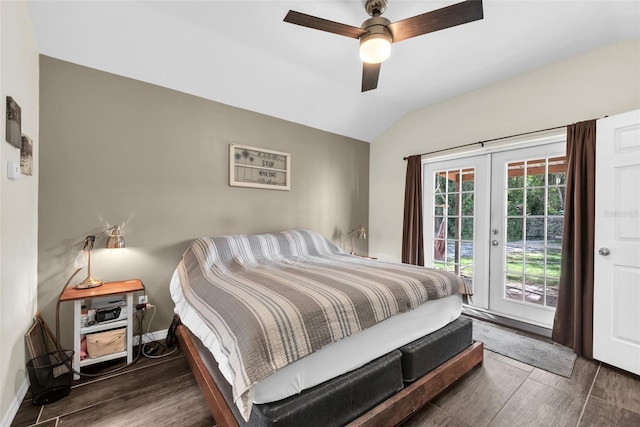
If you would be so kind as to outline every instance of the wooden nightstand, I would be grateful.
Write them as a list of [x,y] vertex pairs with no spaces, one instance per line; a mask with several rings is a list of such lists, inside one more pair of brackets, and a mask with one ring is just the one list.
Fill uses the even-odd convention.
[[[133,293],[144,290],[142,282],[138,279],[131,280],[107,282],[98,287],[85,289],[77,289],[73,287],[66,288],[60,298],[60,302],[74,301],[74,345],[73,368],[78,371],[82,367],[126,356],[128,364],[133,360],[132,342],[133,332]],[[90,326],[81,327],[81,308],[83,300],[99,297],[103,297],[109,295],[126,295],[126,301],[127,319],[117,321],[100,323]],[[113,329],[126,327],[126,351],[93,358],[80,359],[81,335]],[[78,379],[80,375],[74,374],[74,379]]]

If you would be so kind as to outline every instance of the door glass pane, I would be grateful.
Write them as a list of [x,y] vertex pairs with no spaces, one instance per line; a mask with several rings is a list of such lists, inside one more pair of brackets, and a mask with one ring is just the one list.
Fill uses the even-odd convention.
[[527,187],[537,185],[544,185],[544,176],[546,172],[546,159],[535,159],[525,161],[526,165],[527,174],[526,185]]
[[563,214],[564,210],[565,192],[565,186],[553,186],[549,187],[548,194],[547,215],[559,215]]
[[538,218],[526,218],[526,230],[525,234],[527,243],[531,242],[531,247],[538,246],[540,242],[544,242],[545,228],[544,230],[545,219],[542,217]]
[[548,159],[548,185],[553,186],[566,186],[566,162],[565,157],[556,157]]
[[545,305],[549,307],[557,307],[557,303],[559,282],[559,278],[547,277],[546,282],[546,298]]
[[458,174],[459,170],[455,169],[457,170],[451,170],[447,172],[447,179],[446,183],[447,185],[445,188],[448,193],[454,193],[456,190]]
[[524,246],[521,244],[508,244],[506,247],[506,271],[511,272],[524,273]]
[[527,215],[544,215],[545,211],[545,188],[534,188],[532,189],[526,189],[526,211]]
[[447,239],[448,239],[453,242],[453,241],[457,239],[457,236],[459,228],[459,218],[454,216],[449,216],[447,222],[448,220],[447,229]]
[[523,301],[523,284],[524,276],[510,273],[505,276],[504,296],[510,299]]
[[447,201],[448,199],[448,210],[447,208],[448,215],[456,215],[458,212],[458,205],[457,200],[459,196],[456,192],[452,194],[448,194]]
[[520,161],[518,162],[512,162],[507,165],[507,178],[508,188],[512,189],[517,188],[524,188],[524,168],[525,162]]
[[525,302],[541,305],[544,305],[545,297],[545,281],[544,277],[528,275],[525,276],[524,293],[523,297]]
[[520,242],[524,241],[523,218],[507,218],[507,232],[506,234],[507,238],[507,242]]
[[434,235],[438,238],[444,238],[444,231],[443,231],[445,226],[444,222],[444,218],[439,216],[435,216],[437,217],[434,217]]
[[475,188],[475,178],[474,180],[475,173],[475,169],[473,168],[467,168],[462,170],[463,177],[462,178],[462,191],[466,191],[473,192]]
[[[434,220],[434,260],[444,260],[445,256],[446,248],[446,237],[445,233],[446,227],[446,222],[444,217],[435,217]],[[442,267],[434,267],[437,268],[444,268],[444,264]]]
[[503,295],[507,299],[540,306],[555,307],[557,303],[557,293],[560,274],[562,237],[566,175],[566,164],[564,156],[551,158],[516,161],[507,164],[508,182],[505,197],[507,205],[504,210],[507,229],[505,237],[505,256],[504,287]]
[[441,170],[434,173],[434,191],[432,195],[434,207],[433,263],[434,268],[439,268],[454,272],[462,277],[470,288],[473,289],[473,251],[475,199],[475,168],[458,168],[457,169]]
[[471,287],[473,283],[473,242],[467,241],[461,243],[460,254],[460,275],[466,283],[467,285]]
[[474,194],[472,193],[463,193],[462,195],[461,206],[461,214],[465,216],[470,216],[474,215]]
[[556,245],[560,245],[562,240],[563,232],[563,227],[564,217],[555,216],[553,217],[547,217],[547,242],[549,246]]
[[467,241],[473,241],[474,232],[473,231],[474,223],[474,219],[471,217],[462,217],[461,220],[461,239]]
[[514,190],[508,190],[507,195],[508,202],[507,207],[507,214],[511,216],[512,215],[523,215],[524,203],[524,191],[521,189]]
[[545,305],[549,307],[556,307],[557,303],[559,279],[560,279],[561,259],[561,248],[559,245],[560,242],[556,243],[552,241],[548,241],[548,246],[546,250],[546,267],[545,271],[546,279],[546,300]]

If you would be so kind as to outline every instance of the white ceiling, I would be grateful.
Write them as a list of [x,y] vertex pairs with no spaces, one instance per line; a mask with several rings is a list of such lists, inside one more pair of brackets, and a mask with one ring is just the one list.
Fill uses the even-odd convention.
[[[377,90],[360,93],[362,66],[358,56],[358,40],[284,23],[283,19],[289,9],[358,27],[368,16],[364,10],[364,0],[312,1],[85,1],[28,0],[40,53],[82,65],[148,82],[227,104],[370,142],[408,112],[567,57],[622,39],[640,38],[640,0],[580,0],[485,0],[483,20],[410,39],[393,45],[391,58],[383,63]],[[459,0],[439,1],[390,0],[384,16],[393,22],[459,2]]]

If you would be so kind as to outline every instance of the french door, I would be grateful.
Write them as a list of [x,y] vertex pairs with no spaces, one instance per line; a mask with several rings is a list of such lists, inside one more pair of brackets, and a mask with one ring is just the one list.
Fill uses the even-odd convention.
[[474,293],[470,304],[482,308],[488,308],[489,292],[487,285],[489,278],[488,224],[489,220],[490,176],[490,157],[483,155],[431,163],[426,163],[423,168],[424,186],[423,196],[425,219],[425,265],[454,272],[463,278]]
[[516,319],[550,328],[553,323],[559,285],[566,177],[565,142],[492,154],[492,171],[490,271],[490,309]]
[[559,281],[565,186],[566,179],[565,142],[560,142],[424,164],[425,235],[425,253],[427,265],[452,271],[461,276],[473,290],[474,294],[471,305],[522,321],[550,328],[553,322]]

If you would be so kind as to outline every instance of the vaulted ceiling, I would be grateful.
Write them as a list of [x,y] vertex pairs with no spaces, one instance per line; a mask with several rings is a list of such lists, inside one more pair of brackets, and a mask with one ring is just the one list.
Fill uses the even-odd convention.
[[[360,89],[362,68],[357,40],[282,22],[289,9],[358,27],[367,17],[362,0],[324,1],[112,1],[80,1],[28,0],[40,54],[159,85],[230,105],[370,142],[401,117],[411,111],[570,56],[620,40],[640,38],[640,2],[636,0],[620,1],[594,0],[484,0],[484,19],[393,44],[391,56],[382,66],[377,90],[362,93]],[[393,22],[453,4],[461,1],[416,1],[391,0],[383,16]]]

